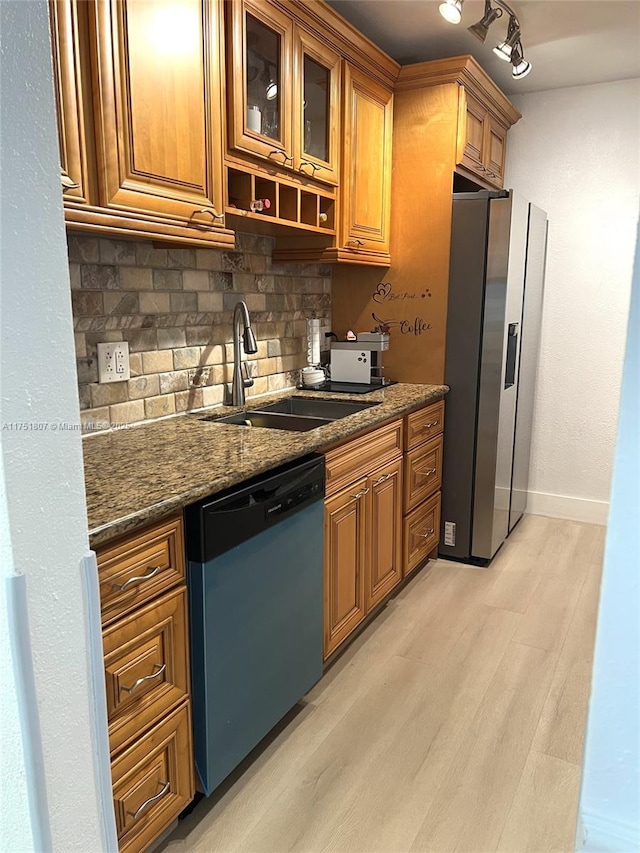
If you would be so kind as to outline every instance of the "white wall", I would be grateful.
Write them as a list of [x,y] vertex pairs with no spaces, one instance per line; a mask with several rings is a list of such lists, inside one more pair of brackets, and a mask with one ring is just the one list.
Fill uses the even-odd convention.
[[[2,674],[1,688],[11,715],[2,729],[1,753],[8,755],[8,778],[3,777],[0,816],[2,849],[16,853],[32,849],[39,834],[34,830],[33,764],[42,761],[48,811],[40,815],[56,851],[88,853],[104,850],[110,814],[100,807],[97,752],[106,742],[106,730],[94,732],[95,711],[87,650],[96,639],[100,642],[99,628],[88,634],[81,562],[88,546],[80,432],[73,430],[79,423],[69,280],[61,196],[46,0],[0,2],[2,144],[1,149],[1,222],[0,407],[1,505],[3,576],[10,576],[6,588],[26,585],[28,617],[19,613],[20,625],[29,624],[32,658],[21,671],[33,670],[37,702],[25,704],[7,662],[17,658],[8,647],[8,630],[0,631]],[[40,728],[42,749],[30,738],[35,755],[21,754],[19,738],[34,717]],[[4,624],[9,602],[3,591],[0,602]],[[27,804],[32,820],[27,824]]]
[[14,850],[20,844],[23,851],[30,853],[35,850],[30,818],[28,782],[24,756],[24,748],[17,691],[13,668],[13,662],[8,624],[8,613],[9,609],[7,581],[12,574],[13,563],[10,540],[8,534],[9,527],[2,459],[0,453],[0,727],[0,850]]
[[592,689],[588,719],[583,771],[580,813],[586,836],[585,850],[626,852],[640,849],[640,630],[638,616],[640,609],[639,563],[640,547],[640,357],[640,236],[639,232],[618,434],[598,620]]
[[640,104],[640,80],[626,81],[527,94],[512,99],[524,116],[509,133],[506,182],[549,213],[549,237],[546,285],[532,447],[529,511],[605,524],[614,447],[639,200]]

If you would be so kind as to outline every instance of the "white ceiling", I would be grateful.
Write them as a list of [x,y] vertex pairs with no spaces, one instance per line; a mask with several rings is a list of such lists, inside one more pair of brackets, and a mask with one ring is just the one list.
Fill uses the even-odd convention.
[[396,60],[402,64],[471,53],[489,75],[508,94],[536,91],[640,77],[640,0],[507,0],[520,21],[525,56],[532,64],[531,72],[518,82],[511,77],[512,65],[493,55],[492,48],[506,36],[507,14],[492,24],[484,44],[467,31],[467,27],[482,19],[485,0],[465,0],[461,22],[457,25],[448,24],[438,12],[439,0],[329,0],[329,4]]

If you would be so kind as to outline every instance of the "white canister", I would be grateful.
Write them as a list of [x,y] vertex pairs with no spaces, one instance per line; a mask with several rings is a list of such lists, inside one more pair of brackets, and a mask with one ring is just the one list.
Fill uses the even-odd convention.
[[247,115],[247,125],[248,129],[259,134],[261,132],[262,122],[262,116],[260,108],[254,105],[248,106]]

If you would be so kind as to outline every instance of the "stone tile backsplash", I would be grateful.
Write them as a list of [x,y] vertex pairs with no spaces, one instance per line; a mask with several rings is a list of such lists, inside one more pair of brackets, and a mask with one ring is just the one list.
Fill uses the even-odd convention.
[[[86,432],[223,403],[225,382],[230,382],[233,363],[232,311],[239,298],[247,303],[258,345],[258,353],[247,357],[255,382],[247,397],[295,385],[299,369],[306,363],[306,318],[315,316],[330,321],[331,297],[331,266],[319,264],[272,264],[273,238],[241,233],[236,235],[236,250],[157,248],[153,243],[117,240],[67,233],[81,414]],[[131,378],[125,382],[98,385],[97,348],[98,342],[129,341]]]

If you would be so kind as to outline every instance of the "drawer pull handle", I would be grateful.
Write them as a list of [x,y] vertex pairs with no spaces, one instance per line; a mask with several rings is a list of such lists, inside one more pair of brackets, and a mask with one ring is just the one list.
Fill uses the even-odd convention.
[[269,152],[268,157],[271,158],[275,155],[282,155],[283,159],[283,166],[288,162],[293,163],[293,157],[288,155],[285,150],[279,149],[274,149]]
[[358,500],[362,497],[369,493],[370,489],[366,488],[351,496],[354,500]]
[[384,482],[388,480],[392,477],[392,473],[387,473],[379,478],[379,479],[375,481],[375,485],[377,485]]
[[429,468],[425,470],[416,469],[417,473],[423,476],[429,477],[436,473],[438,469],[434,468]]
[[123,593],[130,585],[150,579],[156,576],[161,569],[161,566],[154,566],[150,568],[149,572],[141,576],[134,576],[121,585],[113,584],[113,587]]
[[364,241],[357,238],[354,238],[347,241],[345,245],[348,248],[358,248],[364,245]]
[[425,428],[428,429],[438,425],[440,421],[436,420],[434,421],[433,421],[426,423]]
[[150,675],[137,679],[134,684],[128,687],[124,686],[121,689],[131,694],[142,684],[148,681],[158,678],[166,669],[166,664],[153,664],[157,671]]
[[202,213],[208,213],[216,220],[224,220],[224,213],[217,213],[214,208],[208,207],[204,207],[197,212]]
[[315,175],[315,172],[320,170],[324,167],[310,161],[306,161],[301,161],[299,168],[299,171],[304,174],[304,167],[309,166],[312,170],[311,175]]
[[424,538],[429,538],[434,535],[434,529],[430,529],[425,533],[415,534],[419,537]]
[[139,808],[134,812],[128,812],[128,814],[132,816],[134,821],[139,819],[139,818],[148,807],[166,795],[170,789],[170,781],[165,782],[158,782],[158,784],[163,786],[161,791],[156,795],[151,797],[141,804]]

